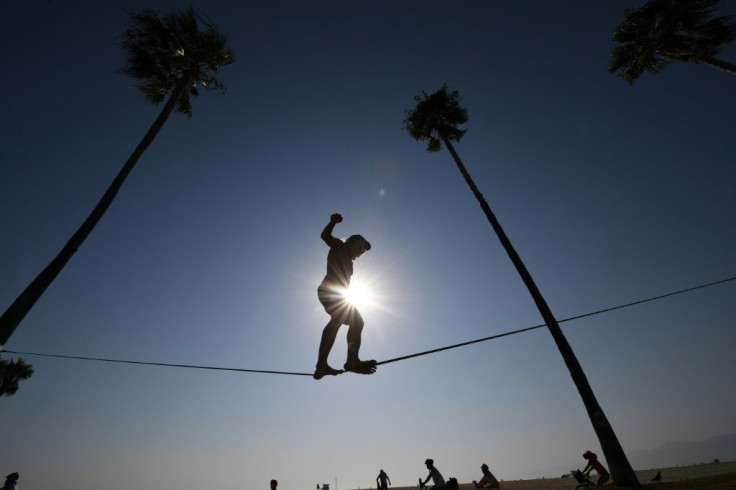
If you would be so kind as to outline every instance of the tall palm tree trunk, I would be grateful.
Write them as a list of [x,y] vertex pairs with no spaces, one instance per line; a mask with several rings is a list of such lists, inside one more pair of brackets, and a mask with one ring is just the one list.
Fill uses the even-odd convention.
[[585,374],[556,320],[530,274],[482,194],[477,187],[449,140],[442,135],[442,139],[451,154],[459,170],[472,191],[531,295],[552,335],[582,399],[611,471],[614,485],[632,488],[642,488],[618,440],[603,411],[599,405]]
[[113,201],[124,182],[144,152],[153,141],[174,109],[179,98],[191,85],[192,81],[191,77],[185,76],[175,87],[163,109],[90,214],[53,260],[35,278],[16,299],[0,318],[0,351],[26,315],[65,266],[98,223]]

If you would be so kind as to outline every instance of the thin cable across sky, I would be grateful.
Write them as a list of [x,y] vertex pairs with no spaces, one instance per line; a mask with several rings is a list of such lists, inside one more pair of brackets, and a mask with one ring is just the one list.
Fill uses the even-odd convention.
[[[179,364],[94,357],[68,355],[5,350],[0,352],[5,352],[10,354],[93,361],[154,366],[237,372],[302,376],[312,377],[312,373],[295,372],[274,370],[264,370],[237,368],[221,367],[202,365]],[[699,285],[615,306],[558,320],[558,323],[568,322],[633,306],[721,284],[736,280],[736,276]],[[377,365],[383,365],[466,346],[486,341],[495,340],[500,338],[545,327],[545,323],[541,324],[447,346],[378,362]]]

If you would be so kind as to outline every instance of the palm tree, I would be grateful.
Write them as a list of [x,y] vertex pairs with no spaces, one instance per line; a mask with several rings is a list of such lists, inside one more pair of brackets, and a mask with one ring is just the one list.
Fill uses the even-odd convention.
[[459,170],[477,200],[536,304],[559,349],[582,399],[609,465],[616,485],[634,488],[642,488],[612,428],[597,401],[582,368],[546,302],[487,202],[475,184],[450,141],[460,141],[466,130],[457,128],[468,121],[468,111],[459,105],[460,97],[457,91],[449,92],[444,84],[441,89],[431,95],[415,96],[417,104],[413,110],[407,111],[404,125],[411,137],[419,141],[427,141],[427,151],[438,152],[443,144],[447,147]]
[[[185,13],[173,13],[163,16],[151,11],[131,15],[130,28],[124,32],[121,46],[129,56],[122,72],[141,81],[138,86],[150,103],[159,104],[168,96],[168,100],[158,116],[88,217],[51,262],[35,278],[0,317],[0,351],[26,315],[93,230],[111,204],[126,179],[144,152],[152,142],[172,112],[179,112],[191,117],[192,110],[191,99],[198,96],[198,89],[200,85],[208,89],[224,89],[224,85],[213,76],[220,68],[233,62],[233,54],[227,46],[226,39],[211,22],[203,20],[190,7]],[[205,26],[200,31],[199,22]]]
[[10,396],[14,394],[18,391],[20,381],[29,379],[33,374],[33,369],[31,365],[26,364],[22,357],[15,361],[12,360],[8,361],[0,360],[0,396]]
[[625,9],[624,20],[614,33],[613,39],[619,45],[613,49],[608,69],[611,74],[617,73],[631,85],[645,72],[657,73],[665,68],[670,62],[682,61],[708,65],[736,76],[736,65],[716,58],[716,56],[723,46],[733,41],[736,34],[736,26],[730,16],[710,17],[719,0],[651,0],[640,9]]

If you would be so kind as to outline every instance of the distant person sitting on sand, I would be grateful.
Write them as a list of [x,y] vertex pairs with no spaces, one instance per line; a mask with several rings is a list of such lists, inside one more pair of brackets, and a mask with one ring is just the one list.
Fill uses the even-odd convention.
[[390,486],[391,484],[390,479],[383,469],[381,469],[376,479],[377,485],[378,490],[387,490],[389,484]]
[[270,482],[270,489],[273,490],[277,490],[277,486],[278,484],[277,480],[273,479]]
[[17,471],[6,476],[6,480],[4,485],[0,490],[14,490],[17,488],[17,484],[19,477],[19,473],[18,475]]
[[331,235],[335,226],[343,220],[342,216],[336,213],[331,215],[330,221],[321,233],[321,237],[330,248],[327,259],[327,273],[318,289],[318,299],[330,317],[330,321],[324,328],[321,339],[317,364],[313,377],[319,379],[326,375],[338,375],[345,371],[333,369],[328,363],[328,358],[340,327],[344,324],[349,326],[347,337],[347,359],[343,370],[364,374],[373,374],[376,370],[376,360],[362,361],[358,358],[364,321],[359,311],[345,297],[344,292],[349,288],[353,269],[353,261],[372,248],[370,243],[360,235],[352,235],[345,242]]
[[420,488],[426,488],[426,483],[432,478],[434,485],[430,488],[437,490],[444,489],[446,486],[446,482],[441,474],[434,465],[433,459],[428,459],[424,462],[430,472],[427,477],[423,482],[420,478],[419,482]]
[[588,462],[582,473],[587,476],[593,469],[598,473],[599,477],[596,483],[598,486],[602,486],[606,482],[609,480],[609,473],[605,468],[598,460],[596,454],[590,451],[586,451],[583,456]]
[[655,481],[661,483],[662,480],[661,471],[658,471],[656,475],[651,479],[651,481]]
[[500,485],[495,477],[489,470],[488,465],[484,463],[481,467],[482,472],[483,476],[479,482],[473,481],[473,483],[476,489],[488,488],[489,489],[500,489]]

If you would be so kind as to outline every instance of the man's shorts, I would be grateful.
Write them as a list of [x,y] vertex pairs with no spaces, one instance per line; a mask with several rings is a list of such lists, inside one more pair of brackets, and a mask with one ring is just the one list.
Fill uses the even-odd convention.
[[356,307],[349,302],[342,294],[326,288],[320,287],[318,290],[318,298],[327,313],[333,318],[340,318],[341,324],[352,325],[357,324],[363,321],[362,317]]

